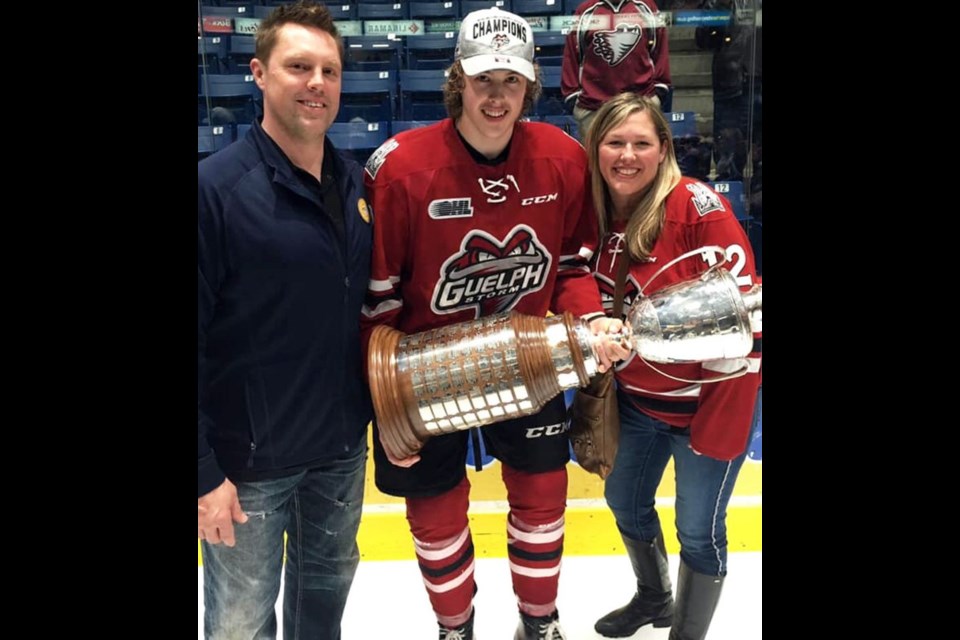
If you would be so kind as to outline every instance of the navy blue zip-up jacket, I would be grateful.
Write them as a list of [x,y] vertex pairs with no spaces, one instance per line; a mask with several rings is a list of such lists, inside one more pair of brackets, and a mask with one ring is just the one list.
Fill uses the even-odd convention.
[[344,236],[338,235],[320,197],[301,183],[288,159],[256,122],[246,137],[198,163],[198,498],[230,478],[234,481],[281,477],[350,454],[366,446],[366,428],[373,415],[361,360],[359,316],[368,283],[372,233],[360,165],[336,152],[327,139],[324,157],[333,157],[344,218]]

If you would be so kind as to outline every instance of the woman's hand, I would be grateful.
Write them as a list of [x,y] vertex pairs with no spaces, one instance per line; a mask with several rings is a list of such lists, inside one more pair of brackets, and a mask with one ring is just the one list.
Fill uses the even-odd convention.
[[606,371],[616,362],[622,360],[629,356],[631,352],[630,348],[626,346],[621,333],[624,327],[622,320],[605,317],[599,317],[589,322],[589,327],[593,335],[597,336],[596,349],[600,362],[598,370],[601,374]]

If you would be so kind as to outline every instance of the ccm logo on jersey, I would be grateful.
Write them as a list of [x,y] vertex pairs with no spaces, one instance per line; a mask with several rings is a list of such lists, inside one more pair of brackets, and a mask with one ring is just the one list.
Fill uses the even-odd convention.
[[566,423],[560,423],[556,424],[527,428],[525,436],[528,439],[533,439],[548,436],[554,436],[564,433],[568,428]]
[[521,199],[521,206],[526,206],[551,202],[558,200],[558,193],[556,193]]

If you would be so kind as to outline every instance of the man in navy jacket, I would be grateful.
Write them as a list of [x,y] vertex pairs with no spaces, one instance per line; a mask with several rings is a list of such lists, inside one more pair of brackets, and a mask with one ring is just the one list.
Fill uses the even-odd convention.
[[275,10],[259,27],[251,69],[264,98],[264,115],[244,138],[198,164],[198,537],[203,541],[205,632],[207,638],[259,638],[276,636],[274,605],[279,591],[285,532],[287,536],[283,624],[286,637],[339,640],[343,607],[359,560],[356,538],[361,514],[366,454],[366,427],[373,416],[361,361],[359,316],[369,276],[372,213],[364,200],[361,167],[338,153],[324,135],[339,111],[343,43],[324,5],[307,0]]

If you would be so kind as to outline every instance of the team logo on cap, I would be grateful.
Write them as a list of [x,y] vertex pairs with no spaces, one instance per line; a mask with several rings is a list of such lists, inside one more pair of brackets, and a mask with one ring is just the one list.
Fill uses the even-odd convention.
[[503,47],[508,45],[510,41],[509,37],[504,34],[498,34],[491,40],[491,45],[495,50],[499,51]]

